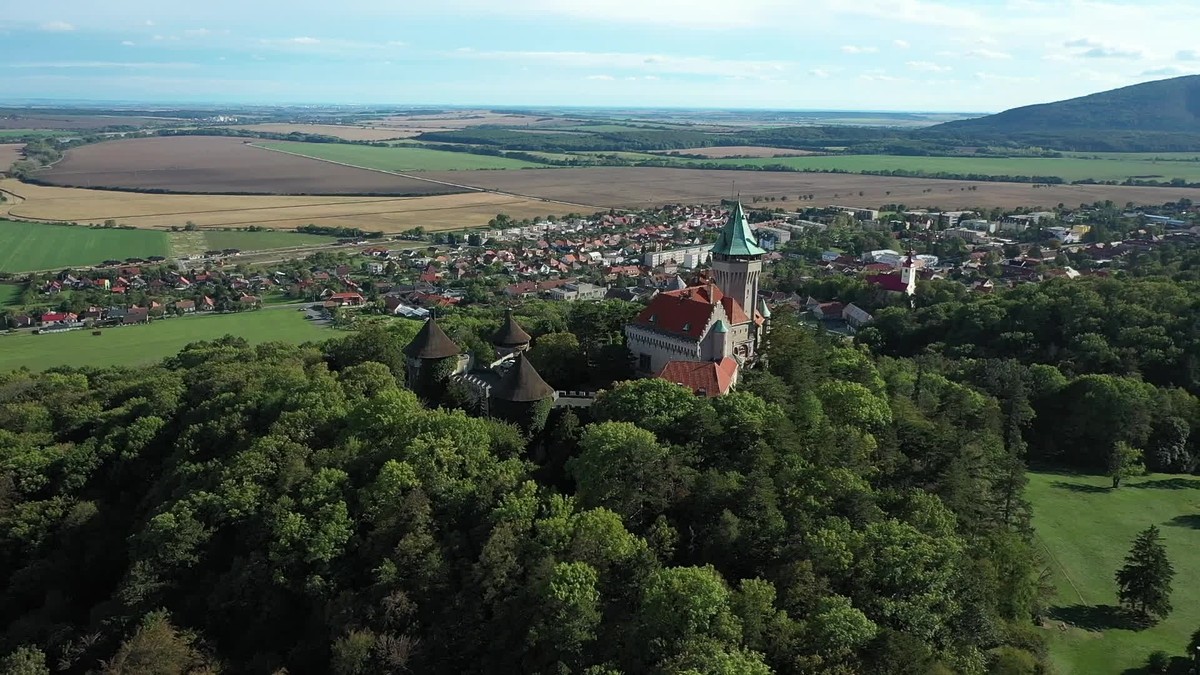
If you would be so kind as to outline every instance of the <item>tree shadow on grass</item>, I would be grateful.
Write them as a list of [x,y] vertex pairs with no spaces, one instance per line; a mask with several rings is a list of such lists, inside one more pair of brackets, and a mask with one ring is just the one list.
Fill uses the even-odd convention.
[[1065,481],[1055,481],[1051,486],[1075,492],[1090,493],[1106,493],[1111,491],[1111,488],[1107,486],[1100,486],[1085,484],[1073,483]]
[[1118,628],[1136,630],[1142,627],[1136,622],[1120,607],[1109,605],[1074,605],[1049,608],[1048,616],[1055,620],[1063,622],[1084,630],[1099,631]]
[[1189,479],[1185,478],[1167,478],[1169,479],[1150,480],[1138,482],[1131,482],[1127,484],[1129,488],[1142,489],[1170,489],[1174,490],[1183,489],[1200,489],[1200,480]]
[[[1191,669],[1192,664],[1191,660],[1187,658],[1178,656],[1171,656],[1167,671],[1162,671],[1169,675],[1191,675],[1195,672]],[[1155,675],[1158,671],[1152,673],[1146,665],[1125,669],[1121,675]]]
[[1176,516],[1165,524],[1178,527],[1185,527],[1195,529],[1200,529],[1200,514],[1188,514]]

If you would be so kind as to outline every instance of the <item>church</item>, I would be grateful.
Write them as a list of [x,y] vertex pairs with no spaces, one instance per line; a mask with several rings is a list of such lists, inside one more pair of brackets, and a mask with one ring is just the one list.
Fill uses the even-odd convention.
[[637,372],[644,376],[655,376],[690,388],[699,395],[716,396],[726,393],[735,385],[741,371],[755,363],[769,327],[770,312],[757,293],[766,251],[760,247],[748,223],[741,202],[726,202],[731,211],[713,247],[710,280],[700,284],[658,294],[625,330],[628,348],[632,354]]

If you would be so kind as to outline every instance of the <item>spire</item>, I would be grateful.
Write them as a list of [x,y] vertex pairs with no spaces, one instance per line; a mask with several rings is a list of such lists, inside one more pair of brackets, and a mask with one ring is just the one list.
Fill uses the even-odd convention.
[[721,231],[719,237],[712,249],[713,255],[740,256],[756,256],[765,255],[766,251],[759,246],[746,218],[743,208],[740,201],[728,201],[722,203],[731,207],[729,217]]
[[517,356],[508,370],[493,388],[491,393],[492,397],[501,400],[515,402],[534,402],[554,396],[554,389],[546,383],[526,357],[522,351]]
[[513,348],[527,346],[531,340],[531,336],[517,323],[513,317],[512,308],[506,310],[505,318],[501,326],[492,337],[492,343],[496,346],[500,347]]
[[454,343],[438,325],[432,315],[431,315],[413,340],[404,349],[404,353],[408,356],[415,359],[439,359],[459,355],[461,351],[458,346]]

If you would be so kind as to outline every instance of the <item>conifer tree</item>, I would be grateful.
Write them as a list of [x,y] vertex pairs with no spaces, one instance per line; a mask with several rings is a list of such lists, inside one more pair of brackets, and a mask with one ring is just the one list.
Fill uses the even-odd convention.
[[1123,566],[1115,575],[1121,604],[1129,609],[1141,620],[1151,622],[1165,618],[1172,610],[1170,595],[1174,571],[1161,540],[1158,528],[1152,525],[1137,536]]

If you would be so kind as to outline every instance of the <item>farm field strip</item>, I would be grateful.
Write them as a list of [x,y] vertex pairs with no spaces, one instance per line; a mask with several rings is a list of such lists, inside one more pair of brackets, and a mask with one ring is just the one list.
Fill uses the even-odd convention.
[[261,124],[237,125],[227,127],[231,129],[260,132],[286,134],[292,133],[319,134],[354,141],[378,141],[395,139],[403,135],[392,129],[367,127],[354,125],[288,123],[259,123]]
[[383,148],[372,146],[323,143],[307,143],[287,141],[260,141],[256,146],[272,150],[282,150],[295,155],[332,161],[345,165],[396,172],[541,168],[545,165],[502,157],[400,146]]
[[[832,204],[850,204],[869,207],[901,202],[911,207],[964,208],[1075,205],[1110,199],[1118,203],[1161,204],[1184,197],[1200,201],[1200,188],[1177,188],[1089,185],[1054,185],[1036,188],[1033,184],[989,181],[971,181],[833,173],[781,172],[638,167],[590,167],[586,168],[559,168],[551,171],[433,172],[422,174],[432,178],[464,181],[478,188],[566,202],[584,202],[616,208],[674,203],[713,202],[730,197],[731,189],[741,193],[743,201],[754,207],[757,197],[789,198],[765,205],[787,209]],[[813,200],[797,200],[800,195],[813,195]]]
[[165,232],[138,230],[91,228],[0,220],[0,271],[17,272],[95,265],[109,259],[123,259],[129,257],[165,256],[169,254],[168,238]]
[[175,354],[189,343],[234,335],[255,343],[278,341],[293,343],[322,340],[336,336],[340,332],[306,320],[303,314],[286,307],[229,314],[201,315],[160,320],[143,325],[104,328],[98,337],[85,330],[49,335],[37,335],[27,332],[11,335],[0,335],[0,373],[24,366],[35,371],[60,366],[133,366],[150,364]]
[[462,190],[440,184],[376,172],[352,166],[324,164],[303,155],[267,152],[242,138],[211,136],[163,136],[114,140],[73,148],[52,168],[38,172],[37,180],[57,186],[92,188],[111,188],[131,191],[204,194],[336,195],[416,196],[453,193]]
[[[1057,595],[1050,601],[1046,634],[1056,672],[1066,675],[1129,671],[1145,664],[1148,653],[1159,649],[1181,655],[1191,633],[1200,623],[1200,588],[1191,582],[1200,575],[1200,531],[1196,523],[1200,509],[1200,476],[1156,474],[1127,480],[1118,490],[1111,490],[1109,477],[1030,472],[1027,496],[1033,506],[1033,523],[1039,543],[1045,547]],[[1174,612],[1163,622],[1141,631],[1121,627],[1113,575],[1122,563],[1135,535],[1150,525],[1158,525],[1176,572],[1172,598]]]
[[121,224],[145,228],[180,227],[188,220],[203,228],[241,227],[260,225],[282,230],[308,224],[356,227],[372,231],[399,232],[419,225],[429,230],[462,229],[485,226],[490,219],[502,212],[516,218],[561,214],[581,210],[577,207],[549,203],[545,200],[493,194],[482,191],[414,198],[369,198],[280,196],[144,194],[29,185],[10,179],[0,181],[0,189],[14,195],[12,203],[0,205],[0,215],[32,220],[87,223],[115,219]]
[[780,165],[802,170],[825,170],[859,172],[899,170],[999,176],[1054,176],[1069,181],[1090,179],[1122,181],[1130,177],[1160,180],[1183,179],[1189,182],[1200,182],[1200,162],[1158,161],[1140,158],[1114,158],[1093,159],[1082,157],[1044,158],[931,157],[916,157],[881,155],[818,155],[803,157],[786,157],[698,160],[683,158],[671,158],[682,164],[717,162],[729,166],[765,166]]

